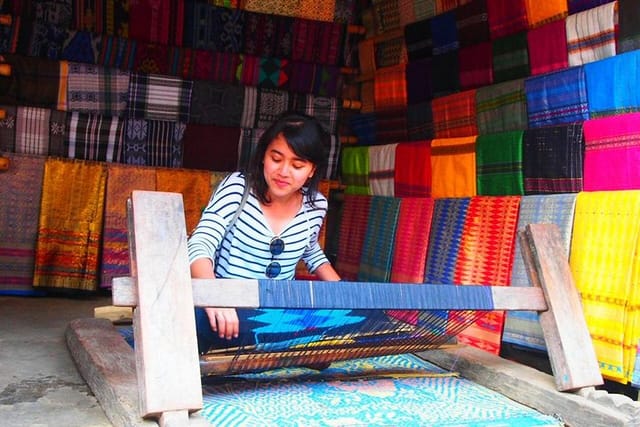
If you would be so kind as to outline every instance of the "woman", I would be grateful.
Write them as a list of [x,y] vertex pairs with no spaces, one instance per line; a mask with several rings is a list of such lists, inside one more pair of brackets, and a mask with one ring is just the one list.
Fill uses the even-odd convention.
[[[303,259],[311,273],[315,273],[321,281],[336,281],[340,279],[318,243],[318,235],[327,210],[327,200],[317,189],[327,167],[326,148],[329,136],[316,119],[299,113],[287,113],[270,126],[261,137],[246,173],[234,172],[222,181],[205,209],[199,222],[188,242],[192,278],[239,278],[254,279],[269,278],[287,280],[293,279],[298,261]],[[238,315],[235,309],[208,308],[196,311],[200,352],[222,344],[216,338],[231,340],[238,338],[240,329]],[[234,224],[227,230],[229,222],[240,206],[245,188],[249,191],[246,203]]]

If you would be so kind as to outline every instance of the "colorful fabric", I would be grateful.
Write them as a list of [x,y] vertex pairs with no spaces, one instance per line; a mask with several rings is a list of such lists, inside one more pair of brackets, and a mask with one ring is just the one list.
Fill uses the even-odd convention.
[[369,147],[369,176],[368,178],[370,190],[370,194],[376,196],[394,196],[394,173],[396,161],[396,148],[398,144],[387,144],[383,145],[373,146]]
[[145,75],[134,73],[130,75],[128,110],[129,118],[187,122],[189,119],[193,82],[175,77],[159,75]]
[[511,80],[513,81],[504,82],[478,88],[476,92],[476,112],[478,131],[479,135],[527,129],[528,125],[527,105],[525,91],[524,79]]
[[424,19],[406,25],[404,29],[404,35],[409,63],[424,58],[432,57],[433,44],[431,32],[431,19]]
[[584,121],[585,154],[584,159],[584,191],[622,190],[640,188],[640,172],[637,167],[640,156],[640,113],[630,113]]
[[432,51],[434,55],[439,55],[451,51],[456,51],[459,47],[455,13],[452,10],[447,12],[441,13],[431,18],[431,31],[433,46]]
[[564,20],[558,20],[543,25],[527,32],[527,46],[529,55],[530,75],[538,75],[547,73],[556,70],[563,69],[568,67],[568,57],[566,27]]
[[245,97],[246,90],[241,86],[202,80],[195,80],[193,84],[193,92],[189,118],[189,122],[201,125],[214,125],[226,127],[239,127],[242,121]]
[[616,50],[618,53],[629,52],[640,48],[640,11],[636,6],[638,5],[632,0],[618,0],[618,10],[619,24],[617,38],[618,36],[617,46]]
[[495,134],[479,135],[476,141],[476,155],[477,191],[478,195],[524,195],[523,160],[523,131],[512,131]]
[[360,266],[357,277],[358,281],[373,282],[389,282],[390,278],[397,224],[400,207],[400,199],[392,197],[372,196],[370,203],[366,229],[364,237]]
[[60,53],[60,60],[64,60],[72,62],[93,64],[97,64],[100,52],[100,47],[102,34],[92,33],[87,31],[75,30],[68,30],[67,37],[63,44],[62,50]]
[[185,214],[186,230],[193,230],[199,222],[203,210],[206,206],[212,193],[211,184],[211,175],[209,171],[204,171],[180,169],[156,168],[156,190],[159,191],[179,193],[182,194]]
[[137,47],[137,41],[133,39],[129,39],[125,37],[120,37],[113,35],[103,35],[101,42],[100,52],[97,59],[97,64],[112,68],[131,71],[134,67],[135,54]]
[[531,77],[525,80],[525,92],[527,100],[527,108],[529,127],[534,128],[583,121],[589,119],[589,111],[587,93],[587,87],[584,67],[578,66],[535,77]]
[[342,280],[348,280],[355,281],[358,277],[364,242],[370,209],[371,200],[370,196],[350,194],[345,194],[339,230],[338,248],[335,267]]
[[346,186],[345,190],[345,194],[369,194],[370,188],[368,179],[369,175],[369,147],[365,146],[346,146],[342,148],[341,175],[343,181]]
[[129,16],[130,24],[128,28],[130,38],[157,44],[172,45],[181,44],[183,33],[182,28],[184,17],[184,1],[178,0],[138,0],[129,5]]
[[238,158],[241,130],[239,127],[225,127],[187,123],[185,129],[182,141],[183,151],[182,167],[189,169],[197,169],[215,171],[235,171],[238,165]]
[[[550,194],[548,195],[538,195],[522,196],[520,203],[517,231],[522,232],[528,224],[550,223],[558,226],[566,255],[568,261],[573,224],[576,194]],[[502,341],[542,351],[547,349],[542,329],[538,320],[538,313],[533,311],[507,311],[506,316]],[[530,281],[522,255],[520,241],[516,239],[514,259],[510,282],[510,286],[519,287],[534,286]]]
[[431,161],[432,177],[439,178],[432,181],[432,188],[431,197],[436,198],[467,197],[475,196],[477,192],[476,181],[476,136],[469,136],[456,138],[434,139],[431,144]]
[[92,114],[88,114],[77,112],[73,112],[68,116],[66,145],[68,149],[67,157],[74,159],[110,162],[123,162],[123,153],[125,120],[116,116],[115,117]]
[[515,0],[511,1],[495,0],[487,0],[488,19],[491,39],[493,40],[520,32],[526,30],[528,27],[527,12],[525,0]]
[[98,289],[99,276],[99,256],[102,233],[107,169],[104,163],[48,158],[45,162],[35,258],[33,285],[39,288],[62,288],[70,290],[94,291]]
[[40,212],[40,202],[43,180],[45,157],[16,154],[4,154],[10,161],[10,169],[0,173],[0,198],[2,202],[0,206],[0,295],[31,295],[36,294],[37,290],[33,288],[33,276],[34,272],[36,243],[38,236],[38,220]]
[[476,44],[489,41],[489,27],[487,5],[487,0],[471,0],[459,6],[453,10],[455,17],[457,26],[458,38],[460,44],[460,48],[468,47]]
[[431,169],[431,141],[417,141],[409,143],[399,143],[396,148],[395,161],[394,193],[396,197],[431,197],[431,191],[432,176]]
[[109,69],[91,64],[69,63],[69,69],[67,91],[67,110],[89,113],[119,116],[123,114],[127,106],[129,86],[129,72],[113,69]]
[[139,74],[171,75],[170,68],[171,67],[169,54],[170,50],[169,46],[165,45],[159,45],[139,40],[138,42],[132,71]]
[[375,115],[376,129],[376,144],[384,144],[395,143],[401,141],[406,141],[408,138],[408,128],[406,106],[406,107],[379,111],[376,111]]
[[554,0],[542,2],[534,0],[526,0],[526,12],[529,29],[537,28],[547,23],[555,21],[561,21],[568,16],[568,9],[567,0]]
[[582,122],[565,125],[529,129],[524,132],[523,153],[524,164],[523,169],[525,194],[575,193],[583,190],[583,176],[584,148],[583,127]]
[[374,99],[376,112],[384,110],[389,110],[399,108],[406,108],[407,102],[407,87],[405,69],[405,64],[381,69],[375,72],[374,90]]
[[407,106],[407,136],[409,141],[417,141],[421,140],[432,139],[435,137],[435,133],[433,119],[433,114],[430,101]]
[[335,65],[339,64],[340,57],[344,36],[345,26],[341,24],[332,22],[323,22],[306,19],[294,19],[292,55],[291,56],[293,61],[305,62],[329,65]]
[[24,107],[18,106],[15,127],[15,151],[17,153],[39,155],[49,155],[49,150],[50,120],[51,110],[42,108],[28,107]]
[[124,128],[124,136],[123,163],[141,166],[160,166],[178,168],[183,166],[183,137],[186,125],[182,123],[170,121],[128,119]]
[[478,132],[476,116],[476,89],[472,89],[462,92],[440,97],[432,99],[432,105],[435,134],[436,138],[462,137],[476,135]]
[[612,2],[568,16],[566,20],[566,29],[569,66],[578,66],[612,56],[616,54],[616,40],[617,14],[615,10],[618,2]]
[[489,85],[493,83],[493,67],[492,44],[489,42],[484,42],[459,49],[459,72],[460,86],[461,90],[476,88],[483,86]]
[[493,66],[493,81],[497,83],[517,79],[528,77],[530,72],[527,38],[527,32],[524,31],[493,40],[492,44]]
[[639,266],[638,250],[640,223],[640,192],[636,190],[622,191],[582,192],[577,195],[570,255],[570,266],[576,285],[581,297],[583,310],[602,374],[605,378],[626,384],[633,372],[639,335],[637,330],[638,304],[637,286]]

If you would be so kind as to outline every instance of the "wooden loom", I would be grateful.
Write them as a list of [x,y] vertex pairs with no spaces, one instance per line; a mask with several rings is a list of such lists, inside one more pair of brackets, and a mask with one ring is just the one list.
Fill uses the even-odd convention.
[[[273,308],[435,310],[532,310],[540,312],[540,320],[545,336],[554,377],[470,347],[451,348],[420,353],[423,358],[545,413],[558,415],[570,425],[609,426],[640,425],[640,405],[625,396],[613,395],[593,389],[603,382],[558,230],[555,225],[531,224],[520,237],[526,265],[535,287],[464,286],[296,281],[191,279],[188,266],[183,202],[180,194],[135,190],[131,197],[129,221],[132,277],[115,279],[113,285],[113,305],[134,307],[134,351],[106,319],[78,319],[70,323],[66,335],[68,346],[80,371],[114,425],[157,425],[150,419],[157,418],[161,426],[193,425],[206,422],[196,414],[202,406],[201,369],[208,365],[198,357],[193,306]],[[308,350],[303,354],[289,355],[291,363],[313,361],[313,350]],[[394,298],[380,298],[386,292],[393,292]],[[335,296],[358,291],[344,298]]]

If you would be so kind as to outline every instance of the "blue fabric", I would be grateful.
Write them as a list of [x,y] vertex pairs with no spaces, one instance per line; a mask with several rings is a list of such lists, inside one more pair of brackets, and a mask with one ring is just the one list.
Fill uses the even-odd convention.
[[586,77],[589,109],[591,117],[595,117],[640,111],[640,94],[637,88],[637,83],[640,78],[640,51],[632,51],[601,60],[589,63],[584,65]]

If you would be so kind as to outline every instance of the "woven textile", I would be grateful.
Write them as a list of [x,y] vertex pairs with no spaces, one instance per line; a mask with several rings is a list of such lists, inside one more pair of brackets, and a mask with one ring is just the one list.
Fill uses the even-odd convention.
[[282,90],[272,89],[265,89],[259,88],[255,91],[245,87],[245,101],[242,122],[242,127],[249,127],[268,128],[277,118],[288,110],[290,96],[288,92]]
[[45,155],[49,155],[49,148],[50,122],[51,110],[42,108],[18,106],[15,127],[15,152],[24,154]]
[[369,194],[370,188],[368,179],[369,173],[369,147],[365,146],[351,147],[347,146],[342,149],[341,172],[341,176],[344,183],[346,185],[345,194]]
[[433,119],[433,114],[430,101],[429,101],[418,104],[410,104],[407,108],[407,136],[409,141],[416,141],[434,138],[435,134]]
[[527,104],[526,100],[524,80],[521,79],[495,84],[478,88],[476,92],[476,112],[478,132],[480,135],[510,131],[527,129],[528,125]]
[[5,105],[0,105],[0,107],[5,113],[5,117],[0,120],[0,152],[15,152],[15,138],[16,132],[17,110],[17,106]]
[[377,67],[380,68],[388,67],[400,64],[406,64],[407,60],[407,55],[404,38],[400,36],[389,40],[381,41],[375,44],[375,59]]
[[472,89],[462,92],[440,97],[433,99],[431,106],[432,106],[435,134],[436,138],[464,137],[478,134],[476,115],[476,89]]
[[434,56],[432,60],[432,67],[431,84],[434,98],[435,97],[445,96],[454,93],[459,92],[460,88],[459,71],[459,58],[458,51],[452,51],[440,55]]
[[612,0],[567,0],[568,6],[568,14],[574,14],[585,10],[594,8],[600,5],[610,2]]
[[366,232],[371,201],[371,196],[359,195],[345,194],[339,230],[338,248],[335,266],[336,270],[342,279],[355,281],[358,277]]
[[293,23],[293,41],[291,58],[293,61],[331,65],[336,65],[339,61],[345,26],[337,23],[305,19],[295,19]]
[[523,31],[518,33],[496,39],[492,43],[493,67],[493,81],[497,83],[507,81],[528,77],[530,72],[527,38],[527,32]]
[[[293,34],[293,18],[280,15],[271,15],[256,13],[245,13],[243,49],[245,54],[264,57],[291,58],[291,50]],[[260,33],[260,37],[255,36]]]
[[202,2],[192,1],[184,8],[184,35],[182,45],[188,47],[211,50],[221,52],[242,53],[243,32],[245,12],[243,10],[218,7]]
[[525,194],[572,193],[582,191],[583,187],[584,144],[583,131],[583,126],[581,122],[572,124],[531,129],[526,130],[524,134],[523,151],[524,166],[523,166]]
[[640,51],[631,51],[584,65],[586,79],[589,111],[591,117],[598,117],[636,111],[640,111],[640,96],[635,89],[635,83],[640,75]]
[[57,157],[66,157],[68,152],[65,142],[66,135],[68,131],[67,128],[67,113],[63,111],[51,110],[49,144],[49,155]]
[[431,19],[424,19],[406,25],[404,29],[404,35],[409,63],[424,58],[432,57],[433,44],[431,30]]
[[169,45],[181,45],[183,34],[184,10],[184,1],[180,0],[139,0],[129,4],[129,17],[130,21],[129,30],[129,37],[147,42]]
[[12,72],[11,76],[0,79],[0,104],[43,107],[55,109],[58,104],[58,89],[60,82],[60,68],[59,61],[21,55],[3,54],[4,62],[11,65]]
[[182,123],[170,121],[128,119],[124,133],[124,144],[123,163],[142,166],[183,167],[183,137],[186,126]]
[[396,160],[396,148],[398,144],[387,144],[383,145],[373,146],[369,147],[369,179],[370,195],[394,197],[394,176]]
[[143,118],[153,120],[159,120],[187,122],[189,118],[193,82],[175,77],[159,75],[145,75],[132,73],[130,77],[128,112],[130,118]]
[[329,134],[336,134],[337,131],[340,109],[337,98],[318,96],[310,94],[290,94],[290,106],[291,110],[303,112],[314,117],[322,124]]
[[432,176],[439,178],[432,181],[432,191],[431,196],[435,198],[452,197],[469,197],[477,195],[476,168],[476,136],[455,138],[434,139],[431,144],[431,160]]
[[30,295],[37,292],[33,287],[33,279],[36,243],[38,235],[38,223],[45,157],[14,154],[4,154],[9,158],[10,164],[9,170],[0,173],[0,228],[0,295]]
[[129,80],[130,76],[129,72],[88,64],[69,62],[69,69],[67,91],[67,108],[71,111],[118,116],[124,113],[128,102]]
[[640,261],[637,257],[640,226],[640,191],[630,190],[626,191],[582,192],[577,195],[570,256],[570,266],[578,290],[581,296],[583,309],[602,374],[609,379],[625,383],[629,380],[633,372],[639,335],[637,330],[638,304],[637,290]]
[[525,0],[514,0],[510,1],[496,0],[487,0],[488,19],[491,39],[496,39],[514,34],[527,29],[528,27],[527,13]]
[[101,275],[100,287],[110,288],[114,277],[123,277],[131,275],[128,235],[127,208],[127,201],[133,190],[143,190],[152,191],[156,190],[156,173],[153,168],[149,168],[110,163],[107,167],[107,174],[103,236],[102,242]]
[[535,77],[531,77],[525,80],[525,92],[527,100],[527,107],[528,119],[530,128],[563,124],[587,120],[589,116],[585,70],[583,66],[578,66]]
[[374,99],[376,112],[383,110],[388,110],[398,108],[406,108],[407,102],[407,87],[405,69],[405,64],[377,70],[375,74],[374,93]]
[[[538,195],[522,196],[520,203],[517,231],[522,232],[528,224],[549,223],[557,225],[560,231],[565,252],[568,260],[573,224],[576,194],[551,194],[547,195]],[[538,320],[538,313],[531,311],[507,311],[506,316],[502,341],[544,351],[546,346],[542,330]],[[519,240],[516,240],[514,259],[510,282],[510,286],[524,287],[533,285],[528,277]]]
[[400,199],[392,197],[372,196],[371,198],[368,217],[359,269],[357,277],[358,281],[375,282],[390,282],[391,270],[398,217],[400,208]]
[[241,123],[246,91],[243,87],[229,84],[207,81],[196,80],[193,84],[193,91],[192,102],[188,121],[194,123],[204,125],[213,125],[229,127],[239,127]]
[[452,10],[447,12],[441,13],[431,18],[431,31],[433,47],[432,48],[433,55],[439,55],[451,51],[455,51],[459,49],[459,45],[456,22],[455,14]]
[[260,58],[260,67],[258,79],[258,86],[266,88],[279,88],[286,89],[288,86],[288,81],[289,61],[270,57]]
[[422,20],[427,19],[434,16],[437,12],[436,11],[436,0],[414,0],[414,12],[418,21]]
[[125,119],[115,116],[109,116],[72,112],[68,117],[66,144],[68,148],[67,157],[74,159],[113,162],[123,162],[124,146]]
[[631,0],[618,0],[618,12],[619,20],[617,48],[617,53],[628,52],[640,48],[640,12],[635,1]]
[[462,48],[459,51],[459,72],[460,86],[462,90],[470,89],[493,84],[493,67],[492,44],[489,42],[483,42],[475,45]]
[[406,107],[387,110],[376,111],[376,144],[382,144],[395,143],[401,141],[406,141],[408,138],[408,128],[406,106]]
[[357,137],[358,145],[374,145],[376,142],[376,117],[374,113],[361,113],[359,114],[355,114],[349,118],[349,125],[353,132]]
[[396,148],[395,162],[394,193],[396,197],[430,197],[431,193],[431,182],[432,178],[431,167],[431,141],[417,141],[409,143],[399,143]]
[[170,56],[169,58],[170,47],[166,45],[158,45],[138,40],[132,72],[143,74],[171,75],[170,68]]
[[211,195],[211,175],[209,171],[203,171],[180,169],[156,168],[156,190],[161,191],[178,193],[182,194],[185,213],[186,229],[191,231],[195,228],[208,201]]
[[183,153],[182,167],[189,169],[198,169],[214,171],[232,171],[236,169],[238,165],[238,157],[241,134],[241,129],[238,127],[226,127],[203,125],[188,123],[185,128],[182,141]]
[[416,60],[408,63],[406,66],[406,81],[407,103],[410,105],[418,104],[433,99],[433,91],[431,83],[431,58],[426,58],[424,59]]
[[98,288],[99,276],[99,252],[102,233],[107,172],[106,164],[72,160],[48,158],[45,163],[35,259],[34,280],[34,287],[49,288],[62,288],[72,290],[94,291]]
[[615,8],[618,2],[612,2],[568,16],[566,20],[566,29],[569,66],[575,66],[585,64],[612,56],[616,54],[616,40],[615,30],[618,23]]
[[372,6],[374,15],[374,19],[376,27],[376,34],[379,34],[400,28],[400,17],[399,4],[398,0],[372,0]]
[[523,131],[513,131],[479,136],[476,142],[476,155],[477,191],[478,195],[524,195],[523,158]]
[[136,40],[120,37],[113,35],[107,36],[103,35],[101,42],[101,48],[97,60],[97,64],[107,67],[116,68],[123,70],[127,70],[131,71],[133,68],[137,44]]
[[566,27],[564,20],[557,20],[527,31],[527,46],[529,55],[530,75],[538,75],[568,67],[568,57]]
[[555,21],[561,21],[568,16],[568,9],[567,0],[550,0],[542,2],[534,0],[526,0],[526,10],[528,25],[528,29],[536,28],[547,23]]
[[461,48],[474,45],[478,43],[489,41],[489,28],[487,8],[487,0],[472,0],[454,9],[459,42]]
[[584,159],[584,191],[620,190],[640,188],[640,172],[637,166],[640,159],[640,113],[630,113],[584,121],[585,154]]

